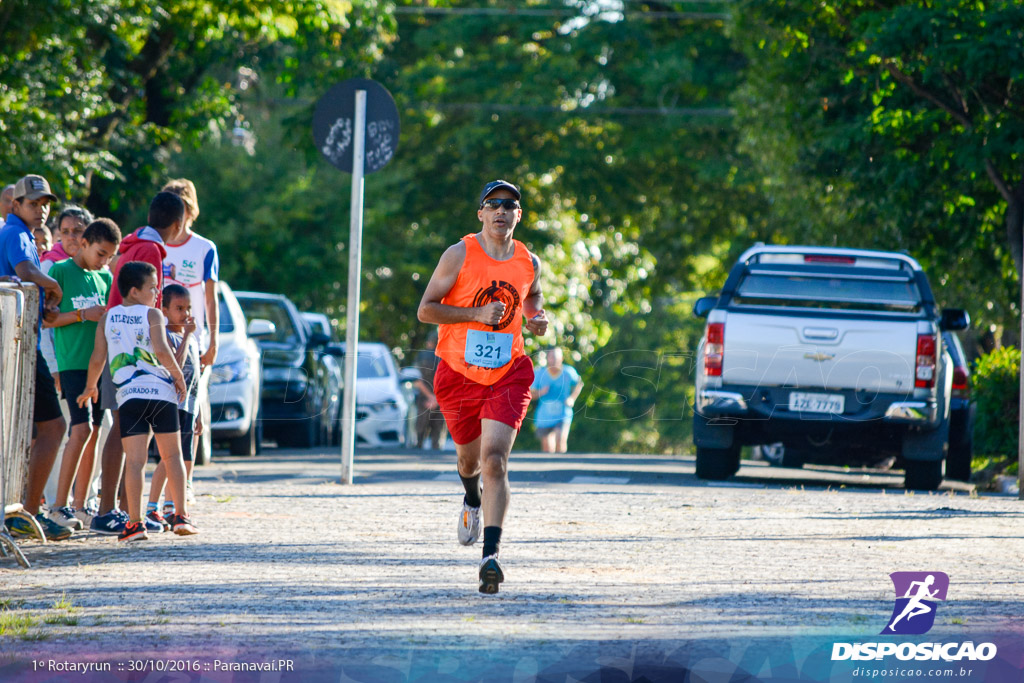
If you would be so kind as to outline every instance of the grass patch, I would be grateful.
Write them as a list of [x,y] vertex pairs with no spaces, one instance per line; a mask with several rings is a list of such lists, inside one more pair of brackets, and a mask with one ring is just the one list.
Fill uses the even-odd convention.
[[232,495],[227,495],[225,496],[215,497],[215,501],[219,503],[227,503],[232,502],[236,497]]
[[28,629],[36,624],[37,620],[29,615],[15,613],[4,609],[0,614],[0,636],[7,636],[24,637],[28,634]]
[[60,597],[53,603],[52,608],[56,610],[63,610],[72,613],[79,611],[80,608],[76,607],[73,603],[67,596],[65,592],[62,592]]
[[963,617],[953,617],[951,620],[951,624],[958,625],[967,625],[967,618]]
[[644,624],[644,619],[639,617],[626,617],[625,622],[632,624]]
[[70,614],[53,614],[45,616],[44,623],[51,625],[78,626],[79,618]]
[[49,639],[49,634],[41,631],[36,631],[27,633],[25,635],[19,636],[21,640],[28,641],[41,641]]
[[22,607],[24,604],[24,600],[20,599],[9,598],[0,599],[0,610],[6,610],[18,608]]
[[5,609],[0,612],[0,636],[8,636],[27,640],[31,638],[28,630],[40,623],[36,617],[29,614],[21,614]]

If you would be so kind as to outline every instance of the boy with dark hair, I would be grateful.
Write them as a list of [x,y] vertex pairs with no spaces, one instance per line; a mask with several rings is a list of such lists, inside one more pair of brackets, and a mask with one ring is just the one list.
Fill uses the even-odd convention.
[[[176,361],[182,369],[188,391],[185,399],[179,403],[178,410],[182,452],[185,463],[186,477],[190,474],[193,460],[193,433],[195,429],[200,372],[200,355],[197,337],[197,323],[192,314],[190,292],[180,284],[169,284],[164,288],[162,310],[168,322],[167,329],[168,341],[174,353]],[[166,477],[166,469],[162,461],[157,466],[152,476],[146,518],[168,529],[169,525],[165,518],[173,517],[176,510],[170,497],[166,500],[163,515],[158,509],[160,497],[163,493]],[[188,487],[186,483],[186,501],[188,498]]]
[[[47,275],[54,264],[74,256],[80,246],[82,234],[94,218],[86,209],[72,205],[65,205],[54,224],[56,244],[40,257],[41,264],[40,270]],[[54,343],[54,329],[44,329],[40,342],[40,349],[45,359],[50,373],[54,378],[57,392],[61,393]]]
[[36,228],[33,233],[36,246],[40,258],[51,249],[53,243],[52,234],[49,228],[44,224]]
[[[169,192],[160,192],[154,196],[149,208],[148,225],[135,231],[123,240],[117,260],[113,265],[114,279],[118,278],[121,263],[139,261],[151,264],[156,269],[157,307],[163,284],[163,259],[166,255],[165,242],[177,238],[185,216],[185,205],[181,198]],[[111,410],[112,425],[102,452],[101,493],[98,515],[92,520],[91,529],[99,533],[118,534],[122,531],[127,521],[125,513],[116,508],[117,497],[124,461],[124,452],[120,436],[118,403],[114,400],[116,390],[111,379],[109,368],[105,368],[102,376],[103,402],[100,407]],[[111,291],[107,309],[121,304],[122,296],[115,286]]]
[[79,481],[72,506],[67,504],[71,488],[84,453],[83,471],[86,479],[91,479],[98,436],[104,413],[98,405],[94,411],[90,403],[81,409],[75,400],[82,392],[85,386],[98,323],[106,308],[105,304],[112,282],[112,275],[106,266],[116,251],[121,238],[119,227],[110,219],[101,218],[91,223],[84,232],[74,256],[53,265],[49,273],[60,285],[64,293],[57,318],[47,325],[54,328],[56,359],[63,397],[68,404],[71,429],[61,462],[55,502],[49,511],[49,518],[59,525],[76,530],[83,528],[84,519],[75,513],[84,507],[89,481]]
[[125,482],[129,520],[118,537],[119,543],[148,539],[142,511],[142,492],[150,439],[154,432],[159,452],[166,469],[172,496],[179,511],[169,521],[172,528],[179,535],[195,534],[197,530],[189,518],[184,498],[185,472],[180,447],[177,403],[186,397],[187,391],[183,375],[167,343],[163,314],[154,307],[161,292],[157,289],[157,270],[150,264],[142,262],[127,262],[119,270],[117,284],[123,303],[112,307],[104,315],[98,327],[86,385],[78,400],[80,407],[98,398],[97,384],[106,359],[109,365],[116,390],[120,418],[119,429],[126,455]]

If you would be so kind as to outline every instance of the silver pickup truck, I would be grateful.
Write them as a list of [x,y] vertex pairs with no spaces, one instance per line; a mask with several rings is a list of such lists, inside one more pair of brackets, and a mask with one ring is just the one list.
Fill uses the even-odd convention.
[[738,470],[742,445],[782,443],[789,452],[827,451],[836,462],[867,452],[878,457],[895,456],[906,471],[905,488],[933,490],[941,484],[949,437],[952,363],[942,339],[942,331],[964,329],[970,324],[965,310],[937,308],[928,282],[918,262],[903,253],[836,248],[758,245],[746,251],[733,267],[719,296],[698,299],[693,313],[708,320],[697,355],[694,430],[697,477],[713,480],[726,479]]

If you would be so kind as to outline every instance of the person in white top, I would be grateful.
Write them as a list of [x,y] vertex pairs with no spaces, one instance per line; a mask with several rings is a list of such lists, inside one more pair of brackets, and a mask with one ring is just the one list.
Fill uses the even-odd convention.
[[[192,227],[200,212],[195,185],[189,179],[182,178],[169,181],[161,190],[176,194],[181,197],[186,206],[184,223],[179,238],[165,245],[167,253],[164,259],[164,284],[180,284],[190,293],[192,313],[197,327],[197,336],[201,354],[200,361],[201,369],[198,388],[195,436],[193,440],[193,454],[198,444],[198,436],[210,426],[209,389],[212,367],[215,362],[218,348],[219,310],[216,294],[216,284],[219,278],[219,257],[215,243],[193,231]],[[192,499],[192,468],[189,464],[187,494]]]
[[155,308],[158,293],[156,268],[146,262],[128,262],[118,272],[117,286],[124,303],[110,307],[99,323],[85,387],[77,402],[81,406],[98,398],[97,384],[105,363],[109,363],[120,414],[120,432],[126,456],[124,479],[130,521],[118,537],[118,541],[134,541],[148,538],[143,518],[142,492],[150,437],[154,434],[178,512],[169,523],[178,535],[193,535],[197,530],[188,515],[185,497],[185,470],[180,446],[178,402],[186,397],[187,389],[183,375],[168,345],[163,313]]

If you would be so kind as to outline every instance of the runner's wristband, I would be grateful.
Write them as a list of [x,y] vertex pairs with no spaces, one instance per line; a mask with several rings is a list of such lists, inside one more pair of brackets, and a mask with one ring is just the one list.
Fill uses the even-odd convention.
[[83,313],[82,309],[77,309],[76,312],[77,318],[77,322],[81,323],[82,321],[83,323]]

